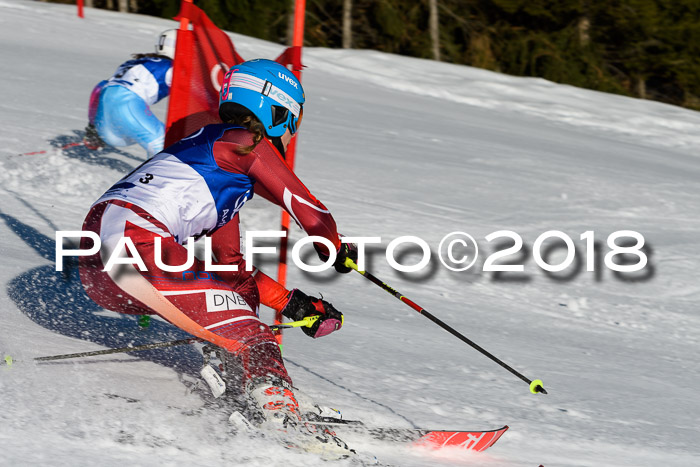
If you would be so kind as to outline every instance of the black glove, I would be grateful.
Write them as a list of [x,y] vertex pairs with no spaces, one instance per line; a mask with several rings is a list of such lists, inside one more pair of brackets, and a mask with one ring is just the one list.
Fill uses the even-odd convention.
[[[344,265],[346,258],[350,258],[356,264],[358,260],[358,249],[356,244],[352,243],[342,243],[337,253],[335,262],[333,264],[336,271],[343,274],[348,273],[353,269]],[[321,260],[325,262],[329,259],[328,255],[324,253],[314,243],[314,246]]]
[[293,321],[298,321],[309,316],[320,316],[311,327],[306,327],[302,328],[305,334],[313,338],[323,337],[343,327],[343,314],[337,310],[327,301],[308,296],[299,290],[295,289],[289,294],[289,299],[286,305],[282,310],[282,314]]
[[345,274],[350,272],[353,269],[345,265],[346,258],[350,258],[357,265],[358,257],[358,249],[356,244],[352,243],[342,243],[338,252],[336,260],[333,265],[337,272]]

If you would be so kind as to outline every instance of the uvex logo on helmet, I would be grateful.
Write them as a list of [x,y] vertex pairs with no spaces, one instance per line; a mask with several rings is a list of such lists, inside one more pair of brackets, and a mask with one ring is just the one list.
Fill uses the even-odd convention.
[[295,80],[292,78],[281,72],[278,72],[278,74],[279,78],[283,79],[293,86],[296,89],[298,89],[298,86]]
[[287,108],[292,108],[296,103],[297,107],[299,105],[287,95],[280,90],[273,88],[270,92],[269,96],[272,96],[279,102],[286,105]]

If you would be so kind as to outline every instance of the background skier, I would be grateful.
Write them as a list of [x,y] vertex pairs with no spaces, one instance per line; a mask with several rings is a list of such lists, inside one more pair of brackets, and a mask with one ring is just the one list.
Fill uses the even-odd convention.
[[142,54],[134,54],[132,59],[120,65],[112,77],[97,84],[91,94],[89,106],[89,120],[84,140],[86,147],[93,149],[98,149],[106,144],[117,147],[128,146],[137,143],[145,149],[149,158],[163,149],[165,132],[164,124],[151,112],[150,106],[169,96],[172,79],[172,61],[174,54],[177,30],[165,30],[158,38],[154,53]]

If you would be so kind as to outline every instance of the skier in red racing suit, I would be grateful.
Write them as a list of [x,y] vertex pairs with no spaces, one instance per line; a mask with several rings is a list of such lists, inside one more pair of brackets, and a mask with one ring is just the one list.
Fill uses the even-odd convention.
[[[303,330],[313,338],[324,336],[342,327],[343,315],[326,301],[310,297],[297,289],[290,291],[257,269],[248,272],[240,250],[239,211],[245,202],[257,194],[284,208],[309,235],[323,237],[332,243],[337,255],[334,265],[339,272],[350,271],[344,264],[346,258],[356,259],[356,246],[341,242],[333,217],[323,204],[314,197],[288,167],[283,158],[284,151],[299,127],[303,113],[304,94],[300,83],[285,67],[267,60],[253,60],[239,65],[227,73],[222,87],[219,111],[224,123],[207,126],[162,151],[115,184],[93,205],[82,229],[97,233],[102,243],[101,253],[80,258],[80,277],[87,294],[102,307],[118,312],[134,314],[157,314],[176,326],[225,350],[225,358],[239,367],[236,383],[261,408],[263,423],[299,417],[299,409],[292,382],[285,368],[278,345],[271,331],[257,316],[260,303],[282,312],[289,319],[298,320],[308,316],[319,316],[313,327]],[[238,266],[238,271],[206,271],[205,262],[195,258],[193,266],[184,271],[169,271],[169,267],[185,264],[188,260],[187,238],[210,236],[215,266]],[[326,261],[331,254],[323,244],[315,243],[319,256]],[[104,271],[114,253],[124,264],[113,262],[110,271]],[[89,248],[91,241],[85,237],[80,248]]]

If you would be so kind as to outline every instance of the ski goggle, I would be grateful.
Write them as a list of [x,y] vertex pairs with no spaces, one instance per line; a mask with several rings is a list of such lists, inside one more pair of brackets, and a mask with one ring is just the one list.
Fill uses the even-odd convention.
[[292,113],[290,119],[290,110],[285,107],[279,106],[271,106],[272,116],[272,123],[274,127],[287,123],[291,134],[294,135],[300,127],[303,116],[303,106],[299,105],[299,115],[295,117]]
[[290,122],[290,131],[293,136],[296,132],[297,132],[301,125],[303,117],[303,104],[300,108],[299,115],[296,117],[292,116],[292,118]]

